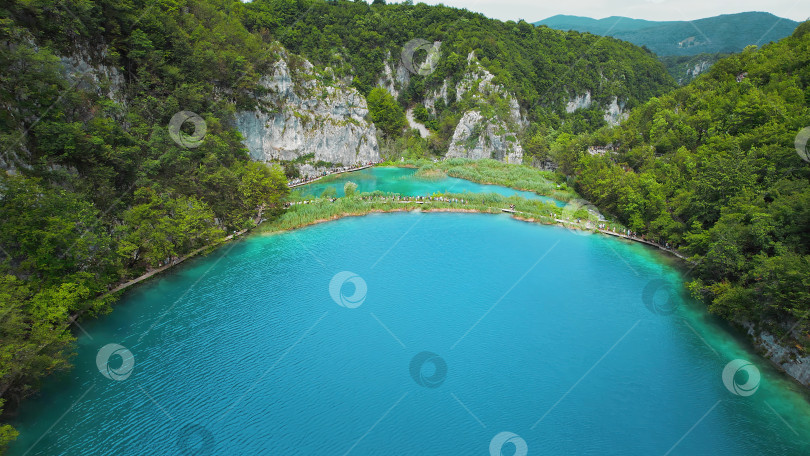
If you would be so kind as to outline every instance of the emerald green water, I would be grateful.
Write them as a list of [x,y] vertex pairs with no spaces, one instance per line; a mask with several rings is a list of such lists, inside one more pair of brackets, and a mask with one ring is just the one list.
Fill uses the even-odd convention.
[[[683,274],[675,261],[642,245],[598,235],[581,235],[562,228],[520,222],[503,215],[422,213],[414,212],[349,218],[276,235],[255,235],[222,247],[127,292],[112,314],[84,324],[73,371],[48,379],[40,395],[25,402],[13,424],[22,432],[10,455],[174,455],[178,454],[405,455],[810,455],[810,406],[802,389],[777,372],[732,331],[680,292]],[[753,395],[740,395],[748,379],[743,372],[731,378],[731,390],[721,376],[726,365],[737,358],[749,361],[762,376]],[[650,294],[650,284],[671,284]]]
[[412,168],[386,167],[375,167],[336,176],[323,182],[319,181],[296,188],[304,196],[319,196],[328,188],[334,188],[338,196],[344,196],[344,186],[346,182],[352,181],[358,185],[358,192],[368,192],[379,191],[399,194],[403,196],[428,196],[434,193],[494,193],[505,196],[519,196],[526,199],[546,201],[563,208],[566,203],[549,197],[538,195],[532,192],[522,191],[501,186],[480,184],[459,178],[447,177],[440,179],[422,179],[414,175],[417,170]]

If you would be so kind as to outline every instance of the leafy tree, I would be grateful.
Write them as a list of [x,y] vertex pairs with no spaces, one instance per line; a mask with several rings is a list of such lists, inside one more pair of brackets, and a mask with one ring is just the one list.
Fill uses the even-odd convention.
[[385,134],[393,136],[399,135],[407,123],[404,111],[394,98],[387,90],[378,87],[371,90],[368,96],[368,101],[369,111],[371,118],[374,122]]
[[349,181],[344,184],[344,190],[345,196],[351,196],[356,192],[357,188],[358,187],[356,183]]

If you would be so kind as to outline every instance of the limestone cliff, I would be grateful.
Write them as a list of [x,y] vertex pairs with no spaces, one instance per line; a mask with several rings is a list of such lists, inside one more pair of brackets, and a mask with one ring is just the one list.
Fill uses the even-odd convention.
[[312,161],[320,161],[348,165],[361,162],[376,161],[380,158],[375,126],[368,118],[368,110],[365,98],[356,91],[336,79],[329,68],[320,73],[308,61],[281,51],[281,58],[273,67],[272,74],[265,75],[260,82],[266,93],[258,98],[258,106],[255,110],[236,112],[236,124],[245,139],[244,143],[254,159],[263,161],[272,160],[293,160],[306,156],[314,157]]
[[[478,63],[474,53],[469,53],[468,58],[468,70],[455,87],[457,105],[467,108],[456,127],[446,155],[447,158],[462,157],[474,159],[490,158],[510,163],[523,163],[523,149],[518,139],[528,123],[523,116],[515,96],[499,85],[493,82],[494,76]],[[428,109],[435,110],[434,106],[438,97],[449,102],[446,83],[429,97],[425,104]]]
[[571,97],[567,102],[565,108],[566,112],[570,114],[580,109],[588,109],[595,105],[600,106],[604,112],[604,120],[610,125],[615,126],[619,124],[629,116],[629,113],[626,111],[624,102],[619,100],[618,97],[614,97],[610,103],[605,105],[600,105],[593,99],[590,91],[586,91],[584,94]]

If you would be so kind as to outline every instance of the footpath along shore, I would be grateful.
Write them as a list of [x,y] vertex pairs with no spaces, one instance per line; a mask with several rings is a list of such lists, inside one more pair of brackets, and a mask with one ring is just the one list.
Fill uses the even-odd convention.
[[[439,197],[398,197],[390,197],[391,208],[371,208],[363,211],[334,214],[326,218],[312,220],[292,227],[278,230],[282,232],[348,217],[362,216],[374,213],[387,213],[417,210],[424,212],[453,212],[494,214],[499,212],[508,213],[518,220],[549,225],[572,226],[580,230],[596,232],[611,236],[652,246],[671,254],[682,260],[689,262],[687,257],[673,249],[638,237],[586,225],[581,223],[523,212],[508,208],[489,207],[485,209],[448,206],[423,209],[419,206],[428,203],[445,203],[453,205],[465,205],[469,202],[459,198]],[[100,297],[103,298],[126,289],[179,264],[197,255],[201,252],[225,243],[243,235],[250,230],[246,229],[227,236],[218,242],[199,248],[188,254],[174,259],[166,264],[147,272],[140,276],[120,284]],[[315,199],[286,203],[285,210],[297,205],[316,204]],[[364,165],[351,170],[364,169],[374,165]],[[402,207],[401,204],[416,204],[412,207]],[[337,174],[349,171],[341,171]]]
[[288,188],[294,188],[315,182],[327,176],[340,174],[357,171],[373,167],[374,166],[382,162],[369,162],[369,163],[352,167],[337,167],[325,172],[323,172],[319,175],[314,177],[308,177],[300,179],[294,179],[288,182]]

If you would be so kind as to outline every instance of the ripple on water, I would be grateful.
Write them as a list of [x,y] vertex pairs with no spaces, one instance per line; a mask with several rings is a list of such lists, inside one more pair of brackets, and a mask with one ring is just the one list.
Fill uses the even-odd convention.
[[[655,314],[641,299],[646,285],[656,279],[681,280],[672,263],[644,246],[601,236],[578,236],[560,228],[518,222],[504,215],[403,213],[345,219],[275,236],[251,236],[129,291],[113,313],[85,326],[90,336],[80,337],[74,371],[47,381],[40,396],[24,403],[15,422],[22,435],[9,454],[44,454],[182,454],[181,442],[212,443],[211,454],[413,454],[457,455],[486,454],[493,436],[502,431],[514,432],[527,443],[529,454],[682,454],[807,454],[810,408],[802,394],[697,304],[685,299],[672,315]],[[724,365],[736,357],[751,360],[763,374],[759,390],[750,397],[733,396],[720,379]],[[112,381],[100,375],[95,362],[100,346],[118,342],[133,352],[136,368],[126,381]],[[357,308],[340,307],[330,296],[329,283],[341,270],[358,274],[368,286],[365,298]],[[429,350],[445,362],[448,371],[435,389],[418,384],[410,367],[416,354]],[[427,364],[422,377],[433,379],[436,372]],[[341,292],[350,297],[355,292],[348,284]]]

